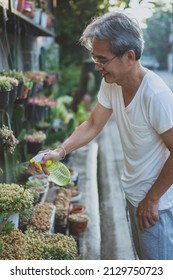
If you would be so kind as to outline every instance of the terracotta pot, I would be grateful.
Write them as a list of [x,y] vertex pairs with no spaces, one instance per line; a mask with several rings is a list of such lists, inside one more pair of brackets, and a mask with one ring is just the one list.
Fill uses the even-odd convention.
[[75,206],[75,203],[70,211],[70,214],[84,214],[86,210],[86,207],[84,205],[80,205],[76,204]]
[[17,10],[20,12],[24,11],[23,10],[25,0],[18,0]]
[[84,215],[78,214],[72,214],[70,215],[69,216],[69,230],[71,234],[79,234],[85,232],[87,228],[88,222],[88,218],[87,216],[83,214]]

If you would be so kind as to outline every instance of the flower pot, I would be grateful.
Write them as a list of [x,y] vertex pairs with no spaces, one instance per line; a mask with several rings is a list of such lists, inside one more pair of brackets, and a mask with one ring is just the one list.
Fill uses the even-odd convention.
[[23,85],[19,99],[24,99],[28,98],[30,90],[29,89],[29,88],[24,85]]
[[88,223],[88,219],[87,215],[76,214],[72,214],[70,215],[69,216],[69,230],[71,234],[79,234],[85,232],[87,228]]
[[[8,219],[8,221],[12,222],[15,228],[18,228],[19,224],[19,213],[15,213],[11,215]],[[2,222],[2,218],[0,216],[0,224]]]
[[74,204],[71,209],[70,212],[70,214],[84,214],[86,210],[86,207],[84,205],[80,205],[76,204],[77,205]]
[[31,188],[31,191],[33,188],[33,191],[37,192],[39,194],[38,201],[37,199],[36,204],[41,203],[39,202],[44,202],[47,194],[48,189],[48,185],[45,189],[45,186],[40,187],[39,185],[39,187],[35,186],[36,187]]
[[56,216],[57,228],[60,227],[66,228],[65,227],[67,226],[67,222],[69,207],[69,203],[68,199],[66,199],[63,197],[59,197],[57,196],[54,202],[54,204],[56,208]]
[[9,92],[11,91],[1,91],[0,94],[0,109],[3,109],[7,107],[9,103]]
[[82,195],[82,193],[78,191],[74,190],[73,192],[72,190],[72,195],[70,199],[70,202],[74,203],[75,202],[79,201],[81,199]]
[[18,0],[12,0],[12,8],[16,10],[17,10],[18,2]]
[[33,142],[27,142],[27,151],[29,154],[33,154],[34,155],[38,153],[38,152],[42,150],[42,147],[43,143]]
[[17,87],[13,87],[11,91],[9,93],[9,104],[14,103],[17,97]]
[[45,28],[47,27],[47,20],[48,16],[47,13],[43,12],[42,11],[41,18],[41,25],[44,29]]
[[20,13],[21,12],[23,11],[24,4],[24,0],[18,0],[17,9]]
[[42,9],[40,8],[35,8],[35,15],[33,19],[34,22],[39,25],[41,20],[41,15]]
[[34,174],[36,175],[29,176],[28,180],[31,182],[36,179],[40,180],[45,182],[45,181],[49,182],[48,179],[49,176],[45,174]]
[[71,175],[71,181],[76,185],[77,185],[79,176],[77,171],[73,168],[70,169]]
[[28,118],[30,121],[34,121],[35,123],[38,122],[44,121],[45,118],[47,114],[47,108],[48,110],[47,106],[46,106],[30,105],[30,103],[27,107],[27,114]]
[[20,97],[22,93],[23,86],[23,82],[19,82],[17,89],[17,98],[21,98]]

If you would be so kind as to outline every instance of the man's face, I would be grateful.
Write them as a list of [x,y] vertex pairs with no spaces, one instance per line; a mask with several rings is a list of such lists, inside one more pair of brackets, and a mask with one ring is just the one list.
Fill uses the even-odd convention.
[[116,82],[117,84],[121,84],[122,79],[124,79],[127,71],[127,69],[124,58],[122,57],[116,57],[114,53],[112,53],[110,44],[108,40],[102,40],[95,38],[93,39],[92,48],[92,54],[95,58],[96,62],[95,67],[97,71],[99,71],[104,78],[107,83],[112,83]]

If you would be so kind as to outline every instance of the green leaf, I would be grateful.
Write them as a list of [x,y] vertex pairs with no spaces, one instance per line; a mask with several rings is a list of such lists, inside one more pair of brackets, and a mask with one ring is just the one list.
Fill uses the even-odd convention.
[[16,106],[14,107],[13,120],[14,123],[17,124],[21,123],[22,119],[24,116],[25,111],[23,106],[21,105]]
[[22,129],[22,130],[18,136],[17,139],[20,141],[24,140],[24,136],[26,135],[26,129]]

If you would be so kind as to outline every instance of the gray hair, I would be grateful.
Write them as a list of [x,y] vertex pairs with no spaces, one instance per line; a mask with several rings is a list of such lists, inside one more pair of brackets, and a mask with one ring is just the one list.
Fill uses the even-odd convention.
[[129,50],[133,50],[135,54],[136,60],[140,59],[144,46],[143,34],[137,22],[137,21],[131,19],[126,15],[122,13],[111,12],[99,17],[94,18],[84,31],[80,39],[80,43],[84,46],[90,51],[92,50],[92,40],[95,38],[106,40],[110,40],[112,51],[116,56],[121,57],[125,52]]

